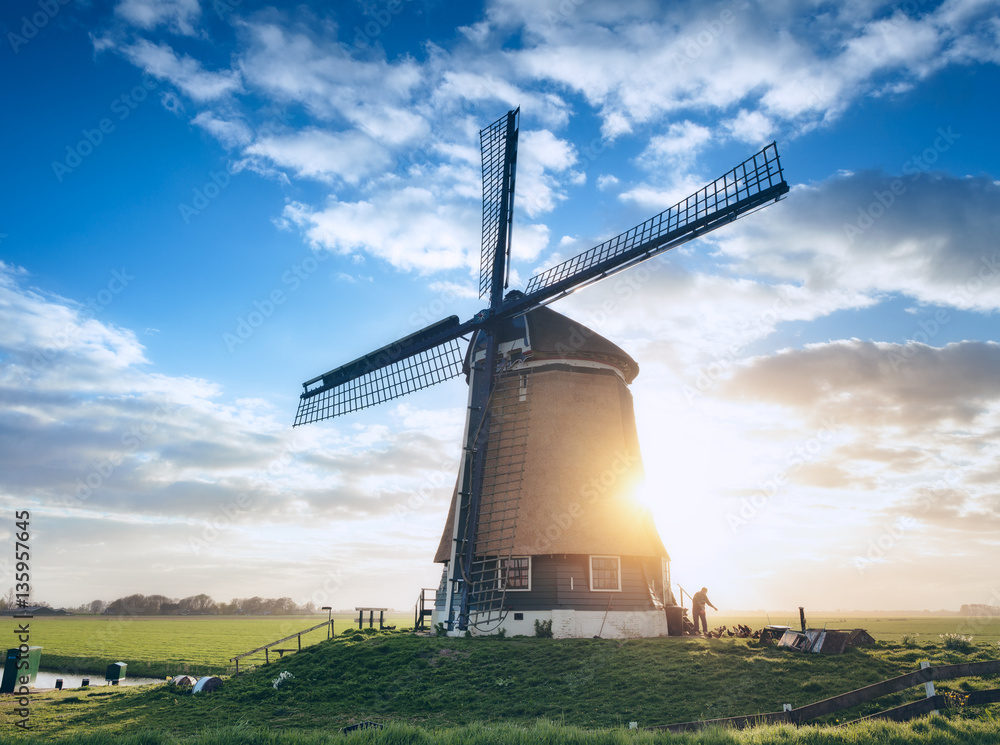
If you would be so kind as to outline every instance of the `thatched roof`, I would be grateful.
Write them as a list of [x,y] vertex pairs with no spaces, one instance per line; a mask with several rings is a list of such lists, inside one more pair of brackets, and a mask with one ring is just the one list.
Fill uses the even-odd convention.
[[623,374],[627,383],[631,383],[638,374],[639,368],[637,362],[621,348],[585,326],[546,307],[540,307],[527,314],[527,319],[533,360],[563,358],[603,362],[617,367]]

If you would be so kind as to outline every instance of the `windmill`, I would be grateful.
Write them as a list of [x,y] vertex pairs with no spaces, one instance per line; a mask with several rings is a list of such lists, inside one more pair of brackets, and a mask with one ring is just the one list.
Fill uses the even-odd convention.
[[[435,614],[451,633],[497,629],[510,611],[512,592],[530,585],[531,556],[520,557],[529,523],[535,527],[533,550],[559,552],[537,529],[539,520],[559,521],[557,515],[540,518],[529,494],[521,503],[526,480],[536,469],[538,437],[531,423],[533,402],[559,397],[550,373],[602,373],[605,379],[618,376],[596,395],[626,400],[608,386],[623,390],[637,372],[636,362],[614,344],[543,306],[706,233],[781,198],[788,190],[774,142],[687,198],[638,225],[532,277],[524,290],[505,293],[510,265],[510,247],[520,109],[514,109],[481,131],[483,198],[483,233],[479,289],[490,304],[466,322],[454,315],[304,383],[294,426],[344,415],[394,399],[465,373],[470,387],[460,470],[438,558],[445,566]],[[589,559],[589,589],[621,589],[624,566],[597,550]],[[623,435],[615,440],[626,460],[638,454],[629,393]],[[591,517],[567,528],[568,532],[584,532],[614,518],[605,499]],[[660,547],[642,555],[666,555],[655,531],[638,516],[638,531]],[[623,429],[595,420],[586,425],[591,431]],[[574,456],[592,461],[602,450]],[[540,395],[533,395],[532,386],[544,383]],[[618,473],[612,461],[604,470]],[[613,603],[608,599],[605,622]],[[571,401],[560,410],[574,410]]]

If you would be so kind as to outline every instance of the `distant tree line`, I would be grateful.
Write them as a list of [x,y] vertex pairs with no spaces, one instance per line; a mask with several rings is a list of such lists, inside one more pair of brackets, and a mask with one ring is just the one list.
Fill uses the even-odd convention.
[[[17,607],[17,598],[14,587],[10,587],[6,594],[0,597],[0,611]],[[47,607],[52,608],[51,604],[46,601],[32,600],[26,604],[33,607]]]
[[157,595],[133,594],[108,602],[99,599],[69,610],[75,612],[114,615],[279,615],[312,614],[318,612],[313,602],[309,602],[300,606],[290,598],[262,598],[258,596],[250,598],[235,598],[228,603],[219,603],[206,594],[199,594],[180,599]]
[[985,604],[965,604],[960,607],[959,614],[965,616],[1000,616],[1000,606],[993,606]]

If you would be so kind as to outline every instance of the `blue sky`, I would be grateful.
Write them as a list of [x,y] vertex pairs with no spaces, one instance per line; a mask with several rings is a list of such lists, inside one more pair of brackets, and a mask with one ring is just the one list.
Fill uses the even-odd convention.
[[347,419],[291,430],[301,382],[451,313],[466,319],[483,305],[474,295],[480,248],[479,130],[516,105],[522,112],[513,246],[513,284],[658,212],[776,138],[792,192],[778,204],[556,305],[632,353],[642,368],[633,388],[647,473],[646,493],[682,586],[708,585],[722,608],[956,609],[963,603],[1000,603],[1000,546],[1000,332],[1000,149],[996,144],[1000,3],[974,0],[894,3],[686,3],[513,0],[465,4],[407,1],[271,4],[249,0],[128,0],[87,3],[38,0],[8,4],[1,13],[5,160],[0,235],[0,495],[11,539],[14,510],[31,509],[35,598],[66,605],[138,592],[216,597],[287,596],[321,605],[407,605],[440,575],[432,560],[457,466],[465,391],[460,380]]

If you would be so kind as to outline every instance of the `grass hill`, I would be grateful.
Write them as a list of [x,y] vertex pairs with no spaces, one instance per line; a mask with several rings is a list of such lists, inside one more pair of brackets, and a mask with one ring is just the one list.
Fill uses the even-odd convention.
[[[66,742],[126,742],[125,733],[146,732],[148,743],[181,741],[230,743],[248,742],[320,742],[346,725],[371,720],[392,725],[381,733],[358,733],[358,742],[522,742],[625,742],[643,742],[772,742],[754,734],[710,733],[711,739],[686,739],[660,733],[631,734],[625,728],[633,720],[642,726],[780,710],[784,702],[798,706],[916,669],[921,658],[940,664],[1000,658],[997,646],[951,650],[938,643],[888,643],[835,656],[808,655],[767,647],[749,640],[680,638],[632,640],[500,638],[453,639],[417,636],[409,633],[354,633],[307,649],[226,681],[220,692],[195,696],[167,685],[135,689],[95,689],[45,693],[33,697],[32,724],[38,735],[104,733],[108,740],[73,739]],[[890,734],[917,738],[898,742],[1000,742],[996,706],[962,713],[957,719],[937,717],[939,724],[877,725]],[[924,696],[920,687],[837,716],[843,721]],[[938,684],[938,690],[996,687],[998,682],[968,679]],[[826,742],[896,742],[892,739],[842,739],[840,730],[808,730],[828,732]],[[811,742],[786,733],[774,742]],[[276,739],[282,733],[319,739]],[[927,738],[917,737],[919,727],[929,728]],[[572,739],[551,739],[560,731]],[[591,739],[603,731],[612,739]],[[220,739],[207,739],[206,728]]]

